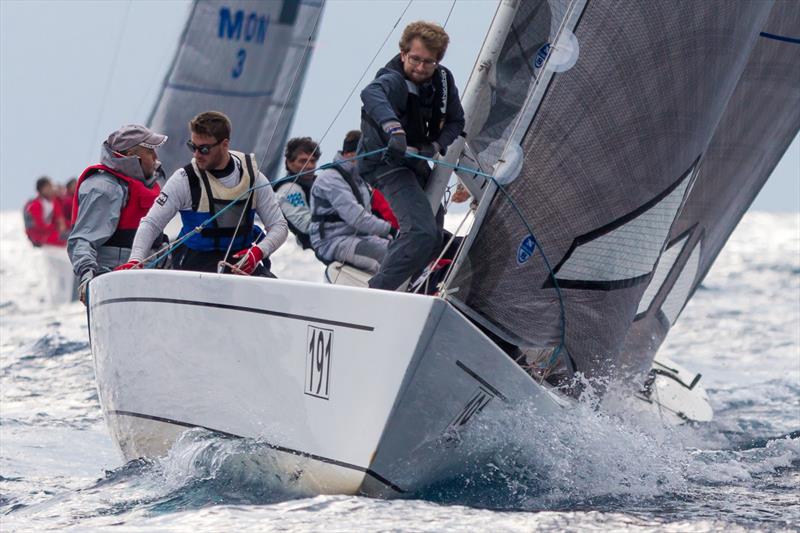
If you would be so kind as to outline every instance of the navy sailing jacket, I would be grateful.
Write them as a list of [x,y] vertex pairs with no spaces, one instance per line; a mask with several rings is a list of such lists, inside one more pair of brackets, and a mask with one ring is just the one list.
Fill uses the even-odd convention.
[[[418,139],[413,139],[409,130],[409,123],[418,121],[419,117],[408,117],[410,94],[399,53],[383,68],[379,70],[374,80],[364,88],[361,94],[362,103],[361,140],[359,144],[359,154],[386,147],[388,137],[381,127],[383,123],[394,120],[399,121],[404,127],[409,135],[408,142],[411,147],[417,144]],[[425,142],[437,142],[444,151],[463,131],[465,125],[464,114],[452,73],[440,64],[433,77],[426,82],[417,86],[421,101],[429,100],[428,104],[433,108],[433,116],[441,119],[440,124],[432,124],[429,129],[434,132],[435,138],[424,139]],[[362,175],[371,171],[379,164],[381,158],[377,156],[359,160],[359,169]],[[445,113],[439,112],[442,106]]]

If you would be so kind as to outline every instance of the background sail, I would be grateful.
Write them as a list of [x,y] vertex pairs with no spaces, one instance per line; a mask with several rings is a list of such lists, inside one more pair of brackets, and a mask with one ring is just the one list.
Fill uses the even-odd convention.
[[[623,343],[676,219],[692,189],[703,159],[772,7],[772,2],[685,1],[673,3],[589,0],[573,28],[581,50],[573,67],[553,75],[540,101],[529,98],[516,116],[524,162],[520,175],[507,188],[551,262],[563,294],[566,323],[565,346],[579,370],[591,376],[608,371],[622,360]],[[464,262],[450,286],[452,301],[489,330],[514,344],[553,349],[561,338],[560,306],[554,286],[539,250],[531,250],[526,227],[508,201],[498,193],[494,198]],[[551,18],[544,8],[537,23],[517,17],[514,24],[543,25]],[[544,71],[529,73],[530,77],[547,75],[545,64]],[[491,97],[493,110],[503,99]],[[524,34],[522,26],[508,37]],[[563,2],[547,2],[552,9]],[[519,120],[530,114],[533,120]]]
[[271,179],[275,177],[301,89],[311,51],[305,49],[312,45],[323,4],[321,0],[204,0],[194,2],[171,69],[167,76],[149,122],[152,128],[170,136],[169,142],[158,153],[167,175],[187,163],[190,156],[185,144],[189,134],[187,124],[191,118],[202,111],[213,110],[222,111],[231,118],[233,129],[231,144],[237,150],[256,153],[264,173]]
[[800,129],[800,2],[782,0],[775,4],[705,155],[694,187],[671,232],[670,245],[665,251],[647,290],[651,297],[641,300],[637,316],[628,333],[623,353],[623,362],[633,372],[644,370],[642,364],[650,361],[691,295],[697,289],[734,228],[765,182]]

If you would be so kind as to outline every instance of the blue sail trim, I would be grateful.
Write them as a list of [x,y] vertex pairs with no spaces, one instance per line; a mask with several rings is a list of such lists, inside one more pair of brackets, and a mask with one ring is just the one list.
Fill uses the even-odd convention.
[[761,32],[759,36],[771,39],[795,44],[800,44],[800,38],[795,38],[778,35],[765,32]]

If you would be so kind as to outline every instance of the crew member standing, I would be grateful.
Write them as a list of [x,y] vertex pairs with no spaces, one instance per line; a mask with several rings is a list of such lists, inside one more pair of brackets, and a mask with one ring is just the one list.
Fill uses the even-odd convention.
[[431,170],[426,162],[405,156],[409,146],[425,157],[445,154],[447,148],[462,132],[465,126],[464,115],[452,73],[440,64],[449,43],[449,37],[442,27],[433,23],[420,21],[408,24],[400,40],[400,53],[378,72],[376,77],[362,92],[362,141],[358,148],[361,154],[387,147],[386,152],[380,156],[365,157],[358,162],[361,176],[384,194],[400,224],[400,235],[390,244],[387,255],[379,271],[369,282],[370,287],[391,290],[399,288],[430,261],[440,248],[442,236],[441,226],[431,209],[424,189]]
[[66,225],[68,230],[70,230],[72,221],[72,208],[77,182],[77,178],[74,177],[69,179],[65,185],[65,190],[63,195],[59,197],[59,200]]

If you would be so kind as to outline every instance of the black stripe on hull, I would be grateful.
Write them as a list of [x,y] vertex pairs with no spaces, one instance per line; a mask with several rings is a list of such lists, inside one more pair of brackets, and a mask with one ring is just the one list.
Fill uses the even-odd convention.
[[114,298],[102,301],[97,304],[98,307],[105,305],[123,303],[164,303],[168,304],[207,307],[260,314],[290,319],[342,327],[365,331],[374,331],[374,327],[369,326],[302,315],[236,305],[199,301],[168,298],[146,297],[126,297],[122,298]]
[[[401,494],[407,492],[371,469],[322,456],[266,442],[259,440],[259,442],[274,450],[306,458],[365,473],[386,486]],[[197,424],[190,423],[168,418],[122,410],[108,410],[109,414],[132,417],[156,421],[173,425],[189,428],[201,428],[212,432],[222,436],[236,438],[245,438],[243,436]]]
[[474,379],[480,383],[490,391],[496,396],[500,398],[505,402],[508,402],[508,398],[504,395],[496,388],[483,378],[474,371],[468,367],[461,361],[457,360],[455,364]]

